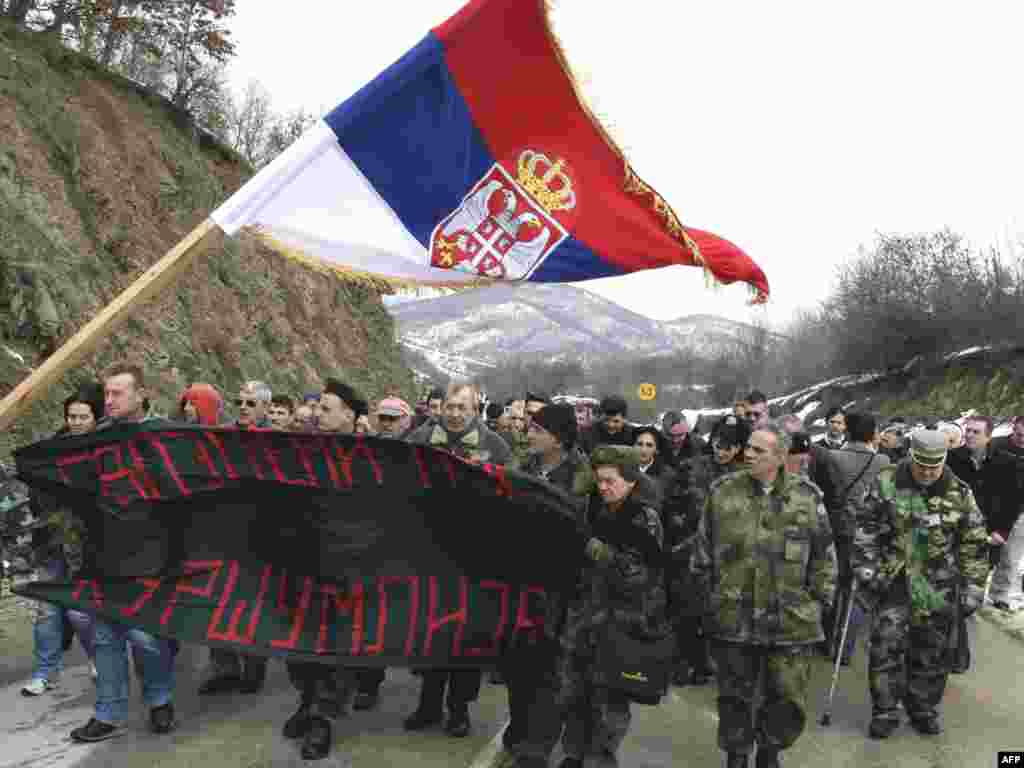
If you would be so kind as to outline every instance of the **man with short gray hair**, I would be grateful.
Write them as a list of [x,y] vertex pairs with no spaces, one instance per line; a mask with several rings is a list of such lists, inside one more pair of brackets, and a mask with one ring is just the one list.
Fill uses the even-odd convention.
[[262,381],[254,380],[243,383],[234,404],[238,409],[237,426],[242,429],[259,428],[265,428],[270,426],[267,416],[267,410],[273,397],[270,387]]
[[[232,649],[211,647],[209,651],[209,665],[203,676],[205,678],[198,688],[198,694],[204,696],[238,691],[249,694],[258,693],[262,688],[266,679],[267,657],[243,653]],[[235,402],[238,412],[235,428],[242,430],[267,428],[271,426],[267,413],[272,397],[272,391],[266,383],[253,379],[242,384]]]
[[723,476],[712,485],[700,524],[692,564],[696,580],[704,585],[711,597],[705,627],[712,640],[718,680],[719,747],[728,753],[727,768],[747,768],[751,752],[757,744],[756,768],[779,768],[779,753],[794,744],[806,726],[811,647],[823,640],[821,613],[834,602],[836,561],[830,526],[819,488],[804,478],[783,470],[791,436],[777,425],[770,423],[753,431],[746,449],[749,468]]

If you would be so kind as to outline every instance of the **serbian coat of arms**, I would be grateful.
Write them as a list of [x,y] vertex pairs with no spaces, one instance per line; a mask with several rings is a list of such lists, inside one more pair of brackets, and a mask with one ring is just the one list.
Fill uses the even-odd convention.
[[431,266],[470,272],[489,278],[516,280],[528,278],[537,268],[568,236],[568,232],[554,216],[556,212],[570,211],[576,207],[575,191],[564,161],[560,159],[552,160],[543,153],[526,148],[518,157],[515,179],[497,162],[472,188],[457,209],[439,222],[432,232],[430,246]]

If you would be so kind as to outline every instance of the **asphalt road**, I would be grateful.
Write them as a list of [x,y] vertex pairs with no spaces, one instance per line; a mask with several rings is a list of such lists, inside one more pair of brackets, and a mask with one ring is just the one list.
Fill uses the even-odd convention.
[[[6,601],[0,608],[0,766],[24,768],[192,767],[263,768],[304,765],[295,744],[280,737],[281,726],[297,704],[281,662],[273,661],[264,693],[199,698],[194,691],[207,655],[204,648],[184,647],[178,659],[176,705],[180,725],[172,735],[156,736],[146,730],[146,713],[133,680],[133,713],[125,736],[97,745],[76,745],[67,734],[91,716],[95,692],[78,646],[67,657],[68,668],[58,689],[35,699],[18,695],[31,670],[31,634],[25,612]],[[863,652],[843,671],[830,728],[817,723],[831,668],[821,659],[813,683],[812,719],[797,746],[783,755],[786,767],[831,765],[837,768],[988,768],[995,765],[997,749],[1024,749],[1024,683],[1017,682],[1024,644],[984,618],[977,623],[974,667],[965,675],[951,676],[943,707],[946,732],[939,737],[922,737],[906,725],[882,743],[865,736],[870,713]],[[507,712],[504,687],[486,684],[473,712],[474,732],[466,739],[450,739],[439,730],[417,734],[404,733],[400,720],[415,708],[419,680],[403,670],[390,670],[378,710],[354,714],[336,725],[334,753],[319,767],[397,768],[401,766],[488,766]],[[626,768],[666,768],[670,766],[718,766],[724,762],[715,742],[715,688],[675,688],[659,707],[634,706],[633,726],[620,759]]]

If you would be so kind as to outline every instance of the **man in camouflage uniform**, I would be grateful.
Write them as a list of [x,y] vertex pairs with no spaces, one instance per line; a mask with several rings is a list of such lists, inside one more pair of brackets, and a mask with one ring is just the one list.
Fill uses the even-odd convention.
[[704,685],[711,671],[709,647],[702,623],[708,597],[699,584],[694,583],[689,567],[698,528],[710,488],[716,480],[745,466],[743,452],[750,435],[750,428],[746,421],[729,414],[717,430],[712,445],[712,454],[691,459],[680,465],[680,476],[675,488],[670,491],[664,510],[666,545],[671,553],[672,569],[669,575],[670,613],[676,624],[679,666],[673,679],[676,685]]
[[922,734],[935,735],[943,731],[936,710],[945,690],[960,612],[968,616],[981,605],[988,572],[988,536],[983,519],[970,489],[945,466],[947,446],[944,434],[933,430],[918,430],[911,439],[910,457],[897,465],[883,468],[862,504],[853,549],[854,573],[861,585],[857,594],[866,607],[875,609],[869,659],[869,685],[874,707],[869,732],[872,738],[887,738],[900,723],[898,706],[902,699],[912,725]]
[[828,518],[819,489],[804,478],[786,473],[783,469],[790,436],[774,425],[754,430],[747,448],[748,468],[720,478],[712,486],[700,525],[693,561],[694,571],[707,585],[711,598],[706,627],[713,642],[719,688],[719,744],[728,754],[728,768],[746,768],[755,740],[758,745],[756,764],[758,768],[779,767],[779,752],[793,745],[804,729],[812,645],[822,640],[821,609],[833,603],[837,565]]
[[[592,477],[600,497],[588,513],[591,535],[584,549],[579,582],[570,600],[562,640],[564,654],[561,673],[561,696],[565,717],[565,731],[562,742],[566,756],[559,768],[582,768],[589,755],[589,766],[617,766],[617,751],[631,723],[630,701],[626,694],[611,687],[600,659],[600,648],[609,625],[635,636],[655,638],[668,634],[663,566],[663,532],[659,514],[652,505],[658,494],[653,483],[639,471],[640,452],[632,446],[596,446],[591,456]],[[582,494],[582,483],[574,488]]]

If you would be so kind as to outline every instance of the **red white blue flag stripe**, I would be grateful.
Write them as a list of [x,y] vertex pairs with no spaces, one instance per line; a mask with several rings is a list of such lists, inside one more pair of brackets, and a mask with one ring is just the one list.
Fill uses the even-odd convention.
[[495,279],[543,282],[574,282],[678,264],[704,267],[719,283],[747,282],[761,301],[769,294],[765,274],[741,249],[721,237],[681,224],[667,203],[637,176],[579,97],[549,25],[544,0],[473,0],[385,71],[325,117],[213,213],[213,220],[230,235],[251,226],[289,252],[332,268],[398,283],[440,286]]

